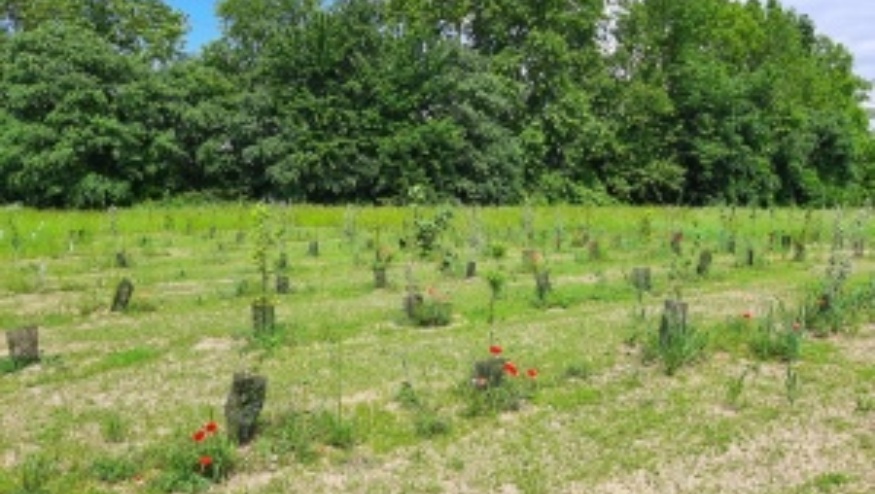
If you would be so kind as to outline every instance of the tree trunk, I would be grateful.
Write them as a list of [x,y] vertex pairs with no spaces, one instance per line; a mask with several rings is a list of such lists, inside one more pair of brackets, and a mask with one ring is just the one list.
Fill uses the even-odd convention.
[[473,278],[476,276],[476,272],[477,266],[476,261],[469,261],[466,266],[466,278]]
[[246,373],[235,373],[233,379],[232,386],[225,405],[225,414],[229,437],[239,445],[247,444],[254,438],[257,427],[257,420],[266,399],[266,385],[267,381],[265,377]]
[[13,362],[17,365],[25,365],[39,361],[39,340],[38,329],[35,325],[19,329],[7,331],[6,334],[10,357]]
[[276,275],[276,294],[287,294],[291,292],[291,287],[289,277],[286,275]]
[[651,271],[649,267],[635,267],[631,274],[631,282],[638,292],[648,292],[652,289],[651,276]]
[[664,348],[670,344],[674,338],[686,331],[686,324],[688,307],[687,303],[676,300],[666,300],[659,331],[660,345]]
[[267,301],[263,300],[258,300],[252,303],[252,315],[253,329],[256,334],[266,333],[272,331],[275,325],[275,310],[274,305]]
[[123,278],[117,287],[111,308],[111,312],[118,312],[126,310],[129,304],[134,288],[133,284],[128,278]]
[[387,287],[387,271],[385,267],[378,267],[373,269],[374,280],[374,284],[375,288],[380,289]]

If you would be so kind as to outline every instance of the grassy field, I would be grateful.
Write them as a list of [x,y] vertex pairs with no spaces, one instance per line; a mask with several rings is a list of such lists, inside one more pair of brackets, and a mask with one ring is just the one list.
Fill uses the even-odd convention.
[[[854,493],[875,493],[875,262],[869,248],[875,240],[871,211],[587,208],[453,209],[445,226],[439,209],[270,207],[267,228],[272,244],[260,248],[252,205],[151,207],[92,213],[0,209],[0,330],[38,325],[42,360],[26,367],[8,357],[4,338],[0,350],[0,494],[145,492],[314,493]],[[225,438],[224,404],[235,372],[248,371],[267,377],[267,398],[254,442],[238,449]],[[264,249],[271,277],[288,275],[291,293],[268,294],[276,309],[276,328],[255,334],[249,306],[262,295],[254,252]],[[422,328],[406,317],[403,301],[412,290],[443,311],[451,303],[449,324]],[[521,376],[501,374],[481,387],[474,362],[490,365],[501,357],[515,362]],[[123,311],[109,310],[117,284],[126,277],[135,285],[130,305]],[[686,325],[662,319],[666,299],[688,304]],[[650,267],[653,288],[639,292],[629,280],[634,267]],[[212,420],[220,432],[199,443],[191,435]],[[387,266],[388,287],[375,289],[372,267]],[[537,293],[535,275],[548,273],[552,290]],[[477,261],[476,276],[465,276],[467,262]],[[705,249],[713,255],[711,265],[699,267]],[[491,285],[500,289],[490,311]],[[501,346],[502,356],[490,356],[490,346]],[[318,241],[318,256],[308,251]]]

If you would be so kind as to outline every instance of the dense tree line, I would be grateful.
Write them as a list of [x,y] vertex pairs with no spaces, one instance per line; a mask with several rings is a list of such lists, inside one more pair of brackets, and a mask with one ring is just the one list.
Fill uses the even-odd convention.
[[875,190],[875,146],[862,103],[868,85],[853,73],[851,56],[845,48],[819,33],[810,19],[771,0],[614,0],[344,0],[326,7],[316,0],[221,0],[216,7],[223,22],[223,36],[194,57],[181,54],[185,17],[158,0],[0,0],[0,202],[19,202],[42,207],[100,207],[191,193],[224,198],[272,198],[314,202],[404,202],[414,188],[433,201],[453,199],[482,204],[513,203],[529,199],[573,202],[818,204],[862,200]]

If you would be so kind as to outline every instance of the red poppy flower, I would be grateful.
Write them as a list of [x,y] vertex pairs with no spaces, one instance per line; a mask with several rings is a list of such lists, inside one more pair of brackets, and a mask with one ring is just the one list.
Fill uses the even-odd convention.
[[489,347],[489,351],[492,355],[497,356],[501,354],[503,350],[502,350],[501,346],[496,345],[492,345]]
[[503,368],[505,372],[511,376],[516,377],[519,375],[519,371],[517,366],[513,363],[508,361],[504,364]]
[[218,428],[218,424],[214,421],[210,421],[204,426],[204,430],[209,433],[213,433],[217,432]]
[[538,375],[538,370],[534,368],[529,368],[526,373],[528,377],[532,379],[536,379]]
[[199,464],[203,470],[204,467],[205,468],[209,467],[213,463],[213,459],[209,456],[205,455],[206,456],[201,456],[199,459]]
[[206,437],[206,431],[202,429],[194,433],[192,437],[195,442],[202,442]]

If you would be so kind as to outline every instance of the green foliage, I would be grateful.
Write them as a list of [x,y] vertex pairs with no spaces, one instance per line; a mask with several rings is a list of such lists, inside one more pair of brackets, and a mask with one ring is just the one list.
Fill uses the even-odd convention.
[[855,297],[847,291],[846,283],[851,273],[851,265],[849,260],[834,247],[825,274],[815,287],[810,291],[803,303],[800,316],[806,328],[820,336],[851,330],[852,319],[855,314]]
[[49,458],[39,455],[31,455],[26,458],[18,468],[19,482],[17,486],[13,489],[12,494],[49,494],[48,486],[55,472],[54,463]]
[[255,239],[252,254],[256,269],[259,274],[261,285],[261,292],[260,303],[267,304],[269,290],[268,285],[268,279],[270,271],[269,262],[272,247],[275,242],[274,234],[271,229],[270,220],[270,211],[267,205],[260,203],[253,209],[252,214],[255,224],[253,228],[255,233]]
[[793,362],[787,362],[786,366],[785,379],[784,383],[785,385],[785,395],[788,401],[792,405],[795,403],[799,396],[800,390],[800,383],[798,371],[793,366]]
[[811,485],[816,493],[826,493],[841,492],[842,488],[853,481],[854,479],[847,474],[840,472],[827,472],[818,475],[805,485]]
[[705,349],[707,340],[704,334],[689,329],[674,336],[663,343],[656,343],[657,338],[653,338],[645,352],[645,361],[656,355],[662,362],[667,375],[673,375],[683,366],[693,363],[702,357]]
[[211,484],[219,482],[227,478],[234,469],[237,459],[237,454],[233,443],[224,433],[220,432],[214,422],[210,422],[190,435],[181,433],[171,444],[164,447],[157,455],[160,459],[160,474],[152,480],[152,487],[161,492],[199,492],[208,489]]
[[507,281],[507,275],[502,269],[494,269],[487,272],[485,276],[490,292],[490,296],[492,300],[498,299],[504,292]]
[[748,377],[753,372],[757,372],[758,368],[749,366],[742,371],[739,376],[728,379],[726,386],[726,396],[727,404],[735,408],[739,408],[742,404],[742,397]]
[[645,361],[660,360],[667,375],[674,375],[681,367],[694,363],[703,357],[708,339],[707,335],[687,323],[685,307],[676,306],[678,311],[673,310],[668,307],[663,315],[660,327],[658,332],[651,332],[644,344],[643,355]]
[[575,380],[587,380],[593,373],[591,365],[585,362],[580,363],[571,363],[566,366],[563,374],[565,378]]
[[321,445],[344,449],[350,449],[355,443],[355,430],[352,423],[326,411],[315,412],[295,412],[284,415],[276,424],[267,430],[266,434],[270,441],[272,451],[279,454],[293,453],[300,462],[311,462],[318,458],[317,446]]
[[465,402],[465,407],[462,413],[466,417],[489,416],[504,412],[510,412],[519,410],[521,403],[520,391],[516,383],[509,382],[504,385],[481,390],[474,387],[467,381],[459,386],[459,392]]
[[451,424],[447,419],[436,413],[430,410],[427,410],[422,413],[417,414],[414,421],[415,432],[419,437],[430,438],[448,434],[451,429]]
[[120,443],[124,441],[128,434],[128,425],[122,416],[116,412],[110,411],[105,414],[101,419],[100,424],[101,435],[106,442],[113,443]]
[[497,300],[503,295],[507,282],[507,274],[501,269],[491,269],[486,274],[485,279],[488,285],[490,291],[490,295],[488,309],[488,322],[492,325],[495,321],[495,308]]
[[[96,208],[170,197],[271,198],[322,203],[353,202],[406,203],[414,187],[428,204],[451,200],[484,204],[534,202],[603,205],[617,202],[707,204],[808,204],[859,203],[873,196],[875,145],[861,101],[869,84],[853,73],[853,59],[843,46],[818,33],[809,18],[776,2],[737,2],[729,0],[621,2],[623,7],[609,11],[603,1],[577,0],[562,2],[450,2],[438,9],[422,1],[316,1],[222,0],[216,7],[224,27],[222,37],[193,57],[179,56],[185,17],[159,0],[7,0],[0,7],[5,29],[0,35],[0,200],[44,207]],[[609,36],[613,50],[602,49]]]
[[[50,298],[12,292],[0,320],[11,329],[37,315],[48,330],[50,356],[38,367],[0,378],[17,411],[0,444],[11,456],[0,476],[0,492],[17,492],[28,453],[50,459],[43,481],[27,481],[29,491],[70,492],[229,490],[275,471],[302,469],[294,462],[315,460],[331,486],[363,455],[409,459],[414,469],[352,486],[379,491],[390,484],[401,490],[423,491],[423,473],[479,465],[470,480],[486,488],[507,469],[482,460],[481,452],[466,447],[471,437],[484,434],[499,459],[515,458],[514,472],[546,454],[597,444],[604,457],[595,471],[571,458],[567,464],[542,463],[549,490],[575,490],[562,482],[563,471],[584,482],[626,478],[659,457],[670,459],[745,442],[745,431],[773,431],[773,424],[799,415],[775,400],[793,399],[803,410],[826,403],[844,417],[825,424],[846,430],[871,420],[873,367],[858,356],[867,349],[867,332],[812,341],[804,328],[802,362],[785,375],[783,365],[763,364],[760,376],[743,372],[756,348],[752,337],[767,336],[762,355],[778,361],[791,352],[782,337],[801,311],[777,311],[772,323],[740,312],[780,297],[795,299],[827,260],[828,235],[809,243],[809,263],[793,263],[782,251],[761,250],[768,263],[761,270],[737,269],[728,254],[715,255],[716,277],[696,279],[688,294],[697,326],[717,340],[713,365],[678,368],[679,380],[661,378],[662,365],[642,369],[624,340],[625,316],[632,312],[644,335],[655,332],[653,310],[670,289],[666,283],[670,232],[688,231],[685,254],[710,246],[726,239],[716,209],[535,208],[526,217],[526,231],[514,227],[523,216],[521,208],[478,208],[481,245],[503,241],[514,254],[507,262],[481,258],[483,281],[440,277],[430,260],[410,260],[410,285],[440,283],[453,294],[454,330],[420,331],[402,327],[385,318],[400,305],[398,289],[376,292],[368,289],[369,264],[352,262],[352,249],[343,248],[343,209],[299,206],[279,214],[288,253],[297,253],[293,271],[305,288],[294,299],[295,350],[279,345],[283,330],[250,341],[272,351],[269,363],[237,336],[241,318],[238,301],[228,297],[235,280],[249,272],[254,298],[258,295],[249,254],[254,240],[251,206],[242,204],[179,209],[135,208],[120,215],[114,229],[106,213],[32,211],[26,208],[0,208],[0,226],[13,217],[24,249],[13,250],[8,225],[0,242],[0,280],[45,262],[51,275],[45,288]],[[166,456],[169,450],[190,448],[188,434],[168,438],[168,431],[223,395],[221,374],[242,364],[266,370],[272,383],[272,400],[253,446],[240,451],[242,464],[228,486],[213,486],[188,454],[180,455],[178,470]],[[84,318],[74,312],[77,299],[99,285],[104,293],[114,278],[95,271],[108,266],[123,232],[133,232],[125,247],[139,260],[132,273],[160,310],[116,316],[105,311]],[[533,247],[547,253],[561,292],[585,301],[566,311],[533,311],[531,274],[522,270],[519,251]],[[489,363],[471,373],[470,345],[483,344],[487,341],[517,345],[522,355],[544,361],[545,381],[507,375],[500,357],[481,356]],[[779,225],[814,225],[831,212],[778,210],[741,215],[733,225],[742,245]],[[599,266],[576,264],[571,249],[553,250],[550,225],[565,224],[569,233],[587,224],[588,240],[598,237],[611,253]],[[845,307],[872,310],[871,258],[861,258],[839,289]],[[409,208],[361,209],[362,229],[383,224],[386,242],[408,229]],[[40,393],[20,393],[21,385],[65,389],[98,400],[87,407],[48,407]],[[638,265],[655,266],[653,287],[636,295],[623,274]],[[251,489],[268,492],[277,489],[306,490],[308,480],[291,477]],[[498,325],[486,325],[485,304],[494,293],[503,291]],[[643,453],[630,458],[623,438],[639,437],[643,430],[653,440]],[[321,258],[304,257],[306,242],[316,236],[324,247]],[[712,413],[724,400],[739,413]],[[673,446],[678,426],[690,439]],[[391,396],[401,379],[416,383]],[[449,447],[454,452],[444,461],[433,462]],[[87,241],[69,229],[89,231]],[[238,244],[233,238],[240,232],[251,232]],[[361,449],[338,450],[361,441]],[[318,411],[336,402],[329,415]],[[299,414],[293,425],[284,414]]]
[[504,244],[495,242],[497,243],[492,243],[489,247],[489,253],[490,257],[496,260],[500,260],[504,258],[507,252],[507,248]]
[[6,28],[13,32],[29,32],[62,19],[92,31],[121,53],[142,58],[151,62],[167,62],[178,54],[178,48],[185,31],[184,16],[159,0],[116,0],[101,2],[93,2],[89,0],[6,0],[0,6],[0,17],[4,18]]
[[372,265],[373,269],[387,269],[394,259],[395,253],[386,245],[380,245],[374,250],[375,257]]
[[[613,58],[629,75],[630,81],[619,99],[620,105],[642,103],[622,125],[622,133],[637,138],[631,163],[645,163],[630,170],[648,169],[647,162],[669,162],[686,174],[681,179],[690,195],[682,199],[701,204],[717,200],[732,203],[838,200],[835,184],[852,182],[856,166],[848,153],[855,138],[866,133],[856,99],[866,84],[847,68],[848,53],[826,38],[813,39],[811,20],[770,1],[765,7],[759,2],[738,3],[721,0],[706,0],[699,2],[634,2],[618,24],[619,49]],[[665,193],[650,195],[659,201],[679,194],[676,184]],[[620,183],[632,193],[636,193],[634,175]],[[837,62],[833,69],[826,69],[827,59]],[[839,127],[843,128],[841,139],[833,131]]]
[[414,324],[423,327],[427,327],[444,326],[450,324],[452,317],[452,302],[447,294],[441,292],[434,288],[430,288],[424,293],[417,293],[409,295],[409,301],[410,305],[409,315]]
[[7,357],[2,357],[0,360],[0,375],[10,374],[19,370],[23,367],[16,359],[14,359]]
[[427,257],[433,253],[438,248],[441,237],[447,230],[453,217],[453,212],[449,209],[441,209],[432,217],[419,217],[414,220],[415,231],[414,236],[421,257]]
[[129,455],[118,457],[104,456],[96,458],[91,464],[90,471],[92,475],[102,482],[111,484],[115,484],[132,479],[138,472],[140,468],[138,461]]
[[88,30],[64,24],[48,25],[15,36],[6,48],[9,61],[0,79],[3,106],[12,118],[11,125],[4,126],[0,138],[4,152],[0,154],[0,172],[9,185],[8,198],[42,206],[71,206],[89,207],[129,203],[133,200],[133,191],[146,177],[133,164],[144,159],[144,142],[120,106],[139,74],[135,63],[113,51],[110,45]]
[[414,430],[417,436],[427,438],[448,434],[451,429],[451,425],[450,421],[439,413],[434,408],[427,405],[424,400],[416,391],[411,383],[404,381],[394,399],[404,408],[412,412]]
[[751,336],[749,342],[749,346],[752,354],[762,360],[776,360],[786,362],[790,362],[798,359],[800,355],[800,350],[802,337],[802,333],[798,326],[795,328],[777,329],[772,324],[763,323],[754,332]]
[[403,407],[407,409],[419,409],[422,405],[422,400],[411,383],[406,381],[401,384],[401,385],[395,396],[395,401],[399,403]]
[[457,391],[466,404],[462,414],[470,417],[493,414],[518,410],[524,400],[531,399],[537,388],[538,371],[534,368],[530,368],[522,372],[516,363],[502,356],[503,349],[496,345],[491,345],[489,349],[491,354],[489,358],[474,362],[473,372],[469,378],[458,386]]

